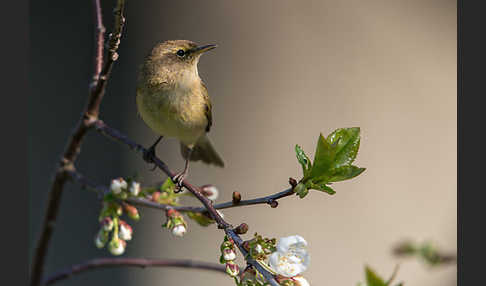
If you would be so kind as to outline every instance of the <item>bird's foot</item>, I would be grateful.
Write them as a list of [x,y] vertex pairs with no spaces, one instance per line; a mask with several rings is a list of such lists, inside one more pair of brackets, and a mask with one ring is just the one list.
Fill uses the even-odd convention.
[[155,158],[155,148],[156,147],[152,146],[145,152],[144,152],[143,156],[143,160],[148,163],[151,164],[151,163],[154,164],[153,168],[150,169],[150,171],[154,171],[155,170],[157,166],[154,161],[153,158]]
[[176,175],[171,178],[171,179],[174,183],[176,187],[174,192],[177,193],[179,193],[183,191],[183,187],[182,183],[187,175],[187,171],[185,170],[181,172],[176,174]]

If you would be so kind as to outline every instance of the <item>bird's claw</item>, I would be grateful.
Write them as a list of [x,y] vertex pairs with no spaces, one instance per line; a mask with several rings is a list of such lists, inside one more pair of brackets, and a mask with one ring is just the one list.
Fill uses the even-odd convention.
[[174,191],[176,193],[182,192],[183,191],[183,187],[182,183],[184,180],[186,176],[186,172],[183,171],[183,172],[177,174],[171,178],[176,187]]

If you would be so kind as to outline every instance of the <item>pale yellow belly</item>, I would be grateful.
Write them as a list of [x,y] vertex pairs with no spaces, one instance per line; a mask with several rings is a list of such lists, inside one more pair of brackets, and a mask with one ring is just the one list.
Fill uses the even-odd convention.
[[137,105],[139,113],[144,122],[156,133],[165,137],[173,137],[178,139],[191,148],[204,133],[207,125],[207,119],[205,113],[205,103],[202,96],[191,94],[184,92],[179,92],[179,94],[163,92],[151,93],[145,90],[141,91],[137,91]]

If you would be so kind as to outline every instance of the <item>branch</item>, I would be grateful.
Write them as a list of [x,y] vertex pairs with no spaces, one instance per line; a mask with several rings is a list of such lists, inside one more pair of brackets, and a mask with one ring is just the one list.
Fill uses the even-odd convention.
[[[232,239],[238,247],[248,263],[258,270],[272,286],[279,286],[272,274],[266,270],[256,261],[249,256],[243,245],[243,241],[239,235],[235,233],[231,225],[224,220],[218,213],[212,203],[212,201],[207,198],[201,193],[199,188],[192,185],[186,180],[182,181],[182,186],[186,188],[190,192],[202,203],[212,219],[216,221],[218,228],[223,229],[228,237]],[[127,136],[108,126],[100,119],[93,123],[97,131],[110,138],[127,145],[133,150],[149,157],[152,162],[167,175],[172,178],[175,174],[169,169],[167,165],[156,156],[150,153],[141,145],[128,138]],[[282,196],[281,192],[278,196]]]
[[[124,200],[126,202],[136,205],[150,208],[163,210],[174,209],[181,212],[207,213],[206,207],[186,206],[176,206],[154,202],[146,199],[132,197]],[[281,192],[267,196],[259,198],[247,200],[243,200],[238,203],[234,203],[233,201],[217,204],[213,206],[216,209],[224,209],[243,206],[261,204],[270,204],[277,201],[278,199],[292,195],[294,193],[291,188]],[[69,172],[71,178],[75,179],[83,186],[95,190],[100,195],[110,192],[109,187],[92,182],[79,172],[75,170]]]
[[69,177],[68,172],[74,170],[74,163],[79,152],[82,141],[87,131],[97,119],[99,112],[99,107],[105,91],[107,81],[109,77],[114,62],[117,58],[116,53],[118,46],[118,42],[114,43],[113,38],[119,40],[122,31],[124,19],[122,15],[124,4],[124,0],[118,0],[118,3],[115,18],[115,36],[111,37],[109,54],[110,56],[102,69],[99,68],[102,64],[104,28],[102,22],[102,15],[99,0],[94,0],[97,38],[96,45],[95,69],[87,104],[76,127],[74,132],[70,138],[55,174],[54,180],[51,186],[48,196],[47,208],[42,225],[40,237],[37,243],[31,274],[31,286],[36,286],[40,285],[42,275],[49,242],[55,227],[59,206],[64,185]]
[[142,267],[140,268],[151,267],[170,267],[191,268],[209,270],[226,274],[224,265],[200,261],[177,259],[154,259],[120,258],[100,258],[87,261],[81,264],[73,265],[68,268],[53,275],[44,280],[42,284],[47,285],[53,284],[61,280],[66,279],[74,275],[91,269],[123,266]]

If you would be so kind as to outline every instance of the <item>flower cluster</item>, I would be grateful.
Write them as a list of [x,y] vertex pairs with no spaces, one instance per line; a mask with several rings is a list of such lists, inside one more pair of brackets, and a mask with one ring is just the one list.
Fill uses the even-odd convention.
[[120,255],[124,253],[126,248],[126,242],[132,239],[133,231],[132,227],[125,221],[119,218],[123,215],[124,211],[130,219],[137,221],[140,217],[137,208],[125,202],[119,202],[120,198],[122,201],[130,196],[135,197],[141,195],[141,188],[139,183],[131,179],[126,180],[122,178],[116,178],[111,181],[110,188],[110,192],[106,194],[103,199],[103,206],[99,216],[100,228],[95,237],[95,246],[102,249],[108,242],[108,250],[114,255]]
[[170,230],[173,235],[177,237],[181,237],[186,233],[187,229],[187,225],[183,217],[179,212],[174,209],[170,209],[166,211],[166,212],[167,221],[162,226]]
[[109,241],[108,247],[109,251],[114,255],[120,255],[124,253],[126,246],[126,241],[131,240],[133,231],[130,225],[116,216],[112,217],[105,217],[101,220],[100,225],[100,229],[97,234],[95,238],[95,245],[99,248],[103,248],[109,240],[110,233],[112,233],[110,243]]
[[[310,257],[307,251],[307,242],[301,236],[297,235],[280,238],[278,242],[273,239],[264,238],[257,234],[253,239],[244,242],[243,246],[248,252],[250,256],[256,260],[260,265],[273,274],[277,282],[283,286],[309,286],[308,281],[300,274],[308,268],[310,261]],[[257,270],[250,266],[245,269],[235,280],[237,286],[261,286],[269,284]]]
[[239,273],[239,268],[237,264],[233,261],[236,259],[236,248],[234,243],[232,239],[229,239],[226,235],[223,242],[220,247],[221,253],[220,259],[220,263],[225,264],[226,264],[226,272],[232,277],[236,277]]

